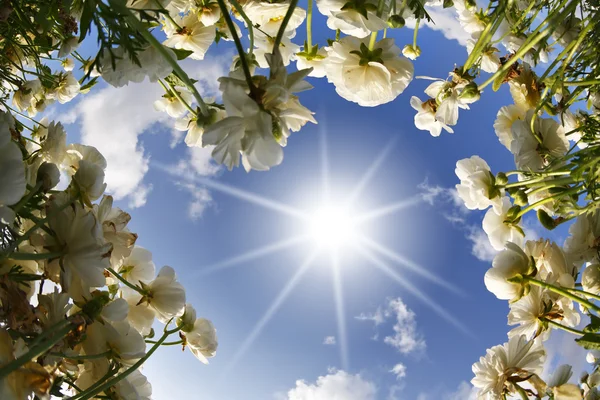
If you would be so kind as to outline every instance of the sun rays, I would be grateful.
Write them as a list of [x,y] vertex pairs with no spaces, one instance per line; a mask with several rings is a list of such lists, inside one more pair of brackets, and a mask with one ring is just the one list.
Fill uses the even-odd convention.
[[[331,200],[331,182],[329,174],[329,159],[325,130],[320,131],[321,188],[320,205],[314,210],[304,210],[213,180],[202,178],[194,178],[195,183],[204,185],[214,190],[300,221],[305,227],[304,231],[297,235],[274,242],[205,267],[197,271],[197,276],[217,273],[222,270],[242,265],[247,262],[279,253],[312,242],[311,249],[267,309],[257,322],[233,357],[226,370],[231,371],[249,350],[313,264],[318,256],[326,256],[331,268],[333,297],[341,366],[348,370],[350,362],[343,285],[343,254],[355,254],[365,261],[364,266],[380,272],[391,279],[430,308],[443,319],[465,334],[471,335],[467,328],[448,311],[434,301],[399,272],[405,271],[424,279],[457,295],[463,295],[460,289],[431,272],[425,267],[361,233],[361,225],[375,222],[385,217],[419,204],[422,200],[420,196],[414,196],[362,213],[352,210],[393,148],[396,141],[389,142],[379,153],[341,203]],[[397,269],[387,264],[392,263]]]

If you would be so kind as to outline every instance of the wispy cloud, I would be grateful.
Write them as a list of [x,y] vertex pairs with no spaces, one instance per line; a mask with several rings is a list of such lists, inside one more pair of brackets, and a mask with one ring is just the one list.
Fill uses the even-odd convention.
[[426,349],[426,341],[417,329],[416,316],[414,312],[408,308],[401,298],[390,298],[384,307],[379,307],[374,313],[362,313],[355,318],[359,320],[373,322],[376,327],[390,320],[394,321],[392,329],[394,333],[384,336],[383,342],[393,347],[402,354],[421,353]]
[[[426,7],[426,10],[431,17],[433,22],[429,22],[425,20],[421,20],[420,27],[424,26],[441,33],[449,40],[456,40],[460,45],[465,46],[470,36],[459,23],[457,15],[454,8],[452,7],[445,9],[441,7]],[[407,27],[414,29],[414,20],[407,23]]]
[[398,363],[389,371],[395,375],[397,380],[401,380],[406,377],[406,369],[407,369],[405,365],[401,363]]
[[287,393],[286,400],[330,400],[334,399],[353,400],[375,400],[377,389],[374,383],[364,378],[359,374],[350,374],[342,370],[330,370],[327,375],[318,377],[315,383],[309,383],[303,380],[296,381],[296,386]]

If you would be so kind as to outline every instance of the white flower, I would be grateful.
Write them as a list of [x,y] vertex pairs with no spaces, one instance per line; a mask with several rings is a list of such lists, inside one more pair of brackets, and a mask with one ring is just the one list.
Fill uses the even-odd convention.
[[[251,0],[243,4],[243,10],[254,24],[260,25],[260,29],[270,36],[275,37],[278,32],[284,17],[287,12],[290,5],[290,0],[284,0],[280,2],[271,2]],[[296,7],[285,29],[284,37],[291,38],[295,36],[295,31],[302,23],[306,17],[306,11],[300,7]],[[256,35],[257,30],[254,31]]]
[[[548,48],[540,47],[542,46],[538,43],[523,56],[522,60],[529,65],[534,66],[539,62],[546,63],[548,62]],[[524,35],[517,36],[513,34],[509,34],[501,41],[509,52],[515,53],[520,50],[520,49],[528,38]]]
[[455,173],[462,182],[455,187],[460,198],[464,201],[467,208],[473,210],[477,209],[484,210],[492,206],[497,213],[501,212],[503,206],[502,199],[504,192],[503,188],[499,190],[494,186],[495,179],[487,162],[478,156],[472,156],[471,158],[460,160],[456,163]]
[[132,365],[139,359],[145,355],[145,349],[146,345],[144,339],[139,332],[132,328],[128,322],[122,321],[123,322],[107,323],[96,322],[87,327],[86,333],[86,339],[83,343],[83,349],[87,355],[93,355],[102,353],[110,350],[113,356],[122,363],[128,366]]
[[407,45],[402,49],[402,54],[407,58],[413,60],[415,60],[420,56],[421,52],[419,46]]
[[517,223],[507,222],[508,218],[508,211],[512,206],[512,204],[509,197],[505,196],[502,199],[502,208],[499,214],[492,208],[487,211],[484,217],[482,225],[483,229],[486,233],[491,244],[494,249],[500,251],[504,249],[506,242],[512,242],[516,244],[522,244],[524,237],[523,232]]
[[419,129],[429,131],[433,137],[438,137],[443,129],[450,133],[454,133],[453,129],[436,119],[436,105],[433,99],[423,102],[416,96],[411,96],[410,104],[417,112],[414,118],[415,126]]
[[228,116],[222,120],[213,124],[206,129],[203,135],[203,144],[216,146],[211,153],[217,163],[226,165],[229,170],[239,165],[240,153],[243,148],[245,154],[261,169],[267,169],[282,162],[283,151],[272,134],[272,117],[267,113],[261,110],[254,100],[250,98],[242,87],[229,85],[223,93],[223,100]]
[[509,391],[512,386],[508,384],[510,378],[514,378],[520,380],[528,380],[537,375],[541,374],[545,358],[545,351],[539,341],[527,341],[524,336],[515,336],[510,338],[508,343],[495,346],[487,350],[485,357],[481,357],[479,361],[473,365],[473,372],[475,376],[470,382],[479,389],[478,398],[483,399],[500,399],[505,391]]
[[65,59],[61,61],[61,65],[65,71],[69,72],[73,70],[75,66],[74,60],[70,58],[65,58]]
[[104,183],[105,172],[103,168],[92,162],[81,159],[77,171],[73,176],[72,183],[76,185],[76,193],[81,196],[84,202],[89,205],[94,201],[100,198],[103,194],[106,188],[106,183]]
[[144,248],[136,245],[131,251],[131,254],[127,258],[123,260],[121,265],[115,269],[121,276],[129,282],[136,285],[140,282],[148,283],[154,278],[155,270],[155,265],[152,260],[152,253]]
[[[268,64],[265,55],[273,53],[274,42],[275,38],[266,36],[259,31],[255,31],[255,44],[256,48],[254,52],[257,62],[261,68],[268,68]],[[284,36],[281,41],[281,46],[279,50],[281,54],[283,62],[286,67],[292,61],[296,59],[296,53],[300,51],[300,46],[292,43],[290,39]]]
[[460,24],[464,29],[468,33],[474,38],[477,39],[485,28],[487,24],[479,18],[476,7],[471,8],[467,6],[463,0],[459,0],[454,2]]
[[536,265],[538,269],[538,276],[544,280],[552,279],[560,281],[561,286],[574,288],[574,278],[577,274],[577,270],[571,263],[567,261],[566,257],[561,247],[557,244],[549,240],[540,239],[536,241],[528,241],[526,244],[526,252],[536,259]]
[[387,27],[386,21],[376,15],[377,1],[369,0],[358,6],[363,8],[366,14],[365,15],[355,8],[345,7],[348,2],[344,0],[318,0],[316,2],[319,12],[328,17],[327,22],[327,26],[334,31],[338,29],[345,34],[359,38],[364,38],[372,32],[382,30]]
[[[488,47],[482,54],[480,60],[480,66],[482,70],[489,73],[493,73],[497,72],[500,66],[500,57],[496,54],[500,51],[493,47]],[[467,40],[466,47],[469,54],[473,51],[475,44],[477,40],[473,38]]]
[[503,106],[498,112],[494,124],[495,132],[501,144],[505,146],[510,152],[511,145],[513,138],[512,127],[515,121],[521,120],[521,121],[525,120],[525,116],[526,112],[521,108],[515,105]]
[[[529,111],[525,120],[518,120],[514,122],[512,127],[513,139],[510,150],[514,155],[516,165],[518,169],[524,170],[539,171],[545,167],[551,160],[562,156],[568,151],[569,147],[568,141],[565,136],[564,128],[553,119],[537,117],[534,122],[534,131],[531,130],[531,120],[533,115],[533,111]],[[540,143],[534,134],[542,141]]]
[[[156,82],[160,79],[164,78],[172,72],[172,68],[166,59],[159,52],[156,48],[151,46],[136,54],[141,66],[132,61],[130,57],[123,48],[119,47],[112,49],[114,61],[108,50],[104,51],[100,59],[101,73],[103,79],[111,85],[117,87],[127,86],[129,82],[141,83],[146,76],[152,82]],[[168,48],[164,49],[170,53],[171,57],[175,58],[174,52]]]
[[[153,104],[155,109],[161,112],[166,112],[170,116],[174,118],[179,118],[186,114],[187,110],[186,106],[173,92],[169,91],[168,93],[164,94],[160,100],[156,100]],[[192,100],[192,94],[184,88],[176,88],[175,89],[184,102],[191,106]]]
[[212,26],[205,26],[193,12],[183,17],[178,15],[173,18],[180,28],[178,28],[167,20],[164,28],[167,38],[162,44],[177,49],[187,50],[192,52],[190,58],[198,60],[204,59],[206,52],[215,39],[215,28]]
[[112,246],[104,242],[99,224],[92,212],[86,210],[77,202],[65,207],[63,202],[56,200],[49,203],[48,220],[49,227],[56,233],[54,237],[56,250],[65,252],[61,257],[61,266],[63,270],[64,280],[67,285],[74,279],[80,279],[90,287],[101,287],[105,285],[104,269],[109,267],[110,253]]
[[189,302],[185,306],[185,310],[182,316],[177,320],[177,326],[181,326],[181,330],[184,332],[190,332],[194,329],[194,325],[196,321],[196,312],[193,306]]
[[496,255],[492,263],[492,267],[485,273],[484,282],[487,289],[495,295],[498,299],[505,300],[518,300],[523,292],[523,288],[521,284],[508,282],[508,279],[512,278],[520,274],[525,274],[529,272],[530,268],[530,260],[526,253],[516,244],[508,242],[505,249]]
[[214,1],[206,1],[202,3],[202,6],[197,9],[197,15],[199,20],[206,26],[213,26],[218,22],[221,17],[221,11],[218,2]]
[[65,293],[60,293],[56,287],[53,292],[49,294],[39,295],[38,298],[39,304],[42,306],[45,313],[41,313],[42,315],[41,321],[44,326],[48,328],[62,321],[73,305],[71,304],[69,295]]
[[61,43],[61,46],[58,53],[58,58],[63,58],[69,55],[74,50],[78,48],[80,43],[79,41],[79,37],[75,36],[73,36],[68,38]]
[[130,232],[127,226],[131,218],[129,214],[116,207],[113,207],[113,200],[112,196],[104,196],[99,204],[94,204],[93,209],[98,221],[101,225],[105,241],[111,243],[113,247],[111,254],[111,265],[115,266],[119,266],[124,258],[129,256],[137,239],[137,234]]
[[127,7],[139,10],[147,9],[148,10],[155,10],[161,7],[163,8],[168,7],[171,0],[127,0]]
[[117,383],[114,387],[119,400],[151,400],[152,392],[152,386],[145,376],[137,369],[125,378]]
[[597,254],[600,243],[597,238],[600,238],[600,212],[588,212],[577,217],[576,221],[570,225],[569,230],[570,236],[565,240],[564,249],[570,260],[577,262],[579,266],[584,262],[593,262]]
[[569,365],[562,365],[557,368],[548,381],[547,384],[553,395],[553,400],[581,400],[583,399],[581,391],[577,385],[567,383],[572,375],[572,367]]
[[195,321],[193,328],[190,332],[185,333],[186,343],[194,355],[204,364],[208,364],[208,358],[211,358],[215,356],[218,345],[216,334],[216,331],[211,321],[203,318],[200,318]]
[[207,126],[221,120],[226,117],[226,111],[219,109],[209,108],[209,116],[207,117],[200,115],[193,117],[189,114],[181,119],[177,120],[175,124],[175,129],[183,131],[187,131],[184,141],[188,147],[203,147],[202,137]]
[[116,298],[103,307],[101,314],[101,317],[105,320],[113,322],[117,322],[122,321],[128,316],[129,310],[129,305],[125,299],[121,298]]
[[129,308],[127,318],[132,327],[133,327],[144,336],[149,335],[155,319],[155,312],[149,307],[147,303],[143,303],[141,294],[134,290],[127,287],[121,287],[120,291],[123,297],[128,302]]
[[339,42],[335,42],[328,49],[328,61],[326,65],[327,80],[335,85],[337,93],[347,100],[358,103],[359,105],[371,107],[387,103],[393,100],[404,91],[413,78],[413,66],[410,61],[400,56],[400,49],[394,45],[394,40],[390,38],[380,40],[374,46],[372,51],[367,48],[368,40],[360,40],[353,37],[344,37]]
[[581,29],[581,20],[574,16],[570,16],[556,25],[555,29],[552,33],[552,38],[558,42],[561,46],[566,47],[574,40],[576,40],[580,33]]
[[457,83],[440,80],[436,80],[425,89],[425,93],[430,97],[436,100],[437,107],[436,110],[436,120],[448,125],[453,126],[458,122],[459,108],[465,109],[469,109],[469,104],[478,100],[478,96],[463,96],[462,93],[466,85],[465,83]]
[[34,79],[36,80],[27,81],[17,90],[13,94],[13,104],[18,111],[23,111],[30,107],[32,101],[34,96],[42,89],[41,83],[39,79]]
[[[544,291],[540,288],[535,286],[530,288],[528,295],[523,297],[517,301],[509,304],[510,310],[508,317],[508,325],[520,325],[510,330],[507,336],[510,338],[523,335],[529,340],[534,339],[540,333],[542,326],[540,318],[545,316],[546,310],[546,304],[544,301]],[[547,339],[549,331],[541,337],[543,340]]]
[[[308,76],[319,78],[326,77],[327,49],[321,46],[317,51],[316,55],[309,57],[299,54],[297,54],[296,59],[296,66],[298,70],[312,68],[312,70]],[[304,49],[304,51],[308,51],[310,49]]]
[[595,295],[600,294],[600,264],[593,264],[586,266],[582,274],[581,281],[582,286],[584,290]]
[[25,166],[23,162],[23,156],[19,147],[11,138],[11,132],[14,128],[14,119],[10,114],[0,111],[0,172],[0,212],[0,225],[11,225],[15,218],[15,214],[13,210],[7,206],[16,204],[25,194],[26,187]]
[[75,78],[71,72],[65,72],[59,74],[57,78],[58,80],[58,85],[55,92],[50,97],[55,99],[62,104],[66,103],[70,101],[79,94],[80,86],[79,81]]
[[165,265],[159,272],[156,278],[148,284],[143,286],[146,292],[145,299],[149,307],[155,311],[157,317],[161,322],[165,323],[172,318],[182,315],[184,311],[186,298],[185,290],[182,285],[178,282],[173,268]]

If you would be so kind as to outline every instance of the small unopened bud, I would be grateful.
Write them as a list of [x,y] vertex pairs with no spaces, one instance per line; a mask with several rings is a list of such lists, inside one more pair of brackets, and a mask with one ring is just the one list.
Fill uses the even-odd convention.
[[526,194],[523,190],[519,190],[513,194],[514,203],[520,206],[524,206],[528,204],[528,198]]
[[405,21],[403,17],[399,15],[393,15],[388,18],[387,23],[390,28],[400,28],[404,26],[405,25]]
[[475,0],[465,0],[465,7],[470,10],[474,10],[472,9],[476,8],[477,4]]
[[413,60],[417,59],[420,55],[421,53],[421,49],[417,46],[407,45],[402,49],[402,54],[406,57],[412,60]]
[[600,264],[591,264],[585,268],[582,274],[581,282],[582,286],[585,291],[596,295],[600,294]]
[[460,98],[465,100],[469,100],[472,102],[479,100],[480,96],[480,92],[476,83],[474,82],[469,82],[471,83],[467,84],[463,90],[460,95]]
[[549,230],[553,230],[556,226],[556,222],[555,221],[547,212],[540,208],[539,210],[538,208],[537,215],[538,219],[542,225],[543,226],[547,229]]
[[[454,1],[452,0],[444,0],[443,3],[443,8],[448,8],[453,6],[454,5]],[[466,0],[465,3],[467,3]]]
[[508,183],[508,179],[505,173],[501,172],[500,172],[496,174],[495,180],[496,184],[501,185],[505,185]]
[[36,181],[41,183],[41,187],[44,192],[48,191],[55,187],[60,181],[60,173],[58,168],[54,163],[43,162],[40,166],[37,172]]

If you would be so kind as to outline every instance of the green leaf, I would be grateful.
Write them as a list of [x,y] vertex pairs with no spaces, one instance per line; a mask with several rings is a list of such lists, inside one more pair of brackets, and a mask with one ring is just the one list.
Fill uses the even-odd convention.
[[600,331],[600,317],[590,314],[590,316],[591,322],[582,330],[587,333],[592,333]]
[[80,20],[80,37],[79,42],[82,42],[90,31],[91,29],[91,23],[96,8],[94,0],[84,0],[82,7],[82,12]]
[[600,335],[593,333],[586,333],[580,338],[574,340],[579,344],[579,345],[588,350],[600,350]]
[[177,60],[183,60],[185,59],[192,54],[193,54],[193,51],[186,50],[184,49],[180,49],[170,48],[175,54],[177,58]]

